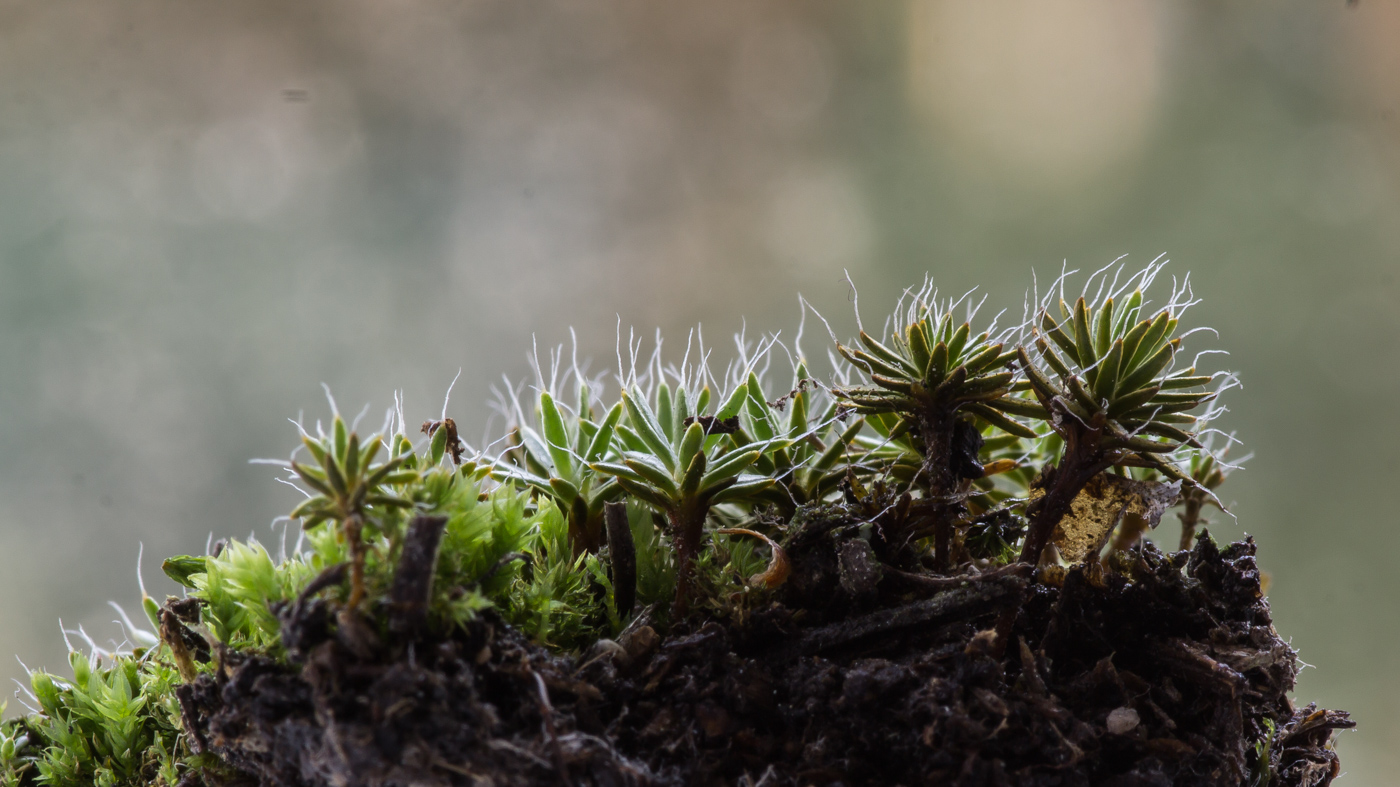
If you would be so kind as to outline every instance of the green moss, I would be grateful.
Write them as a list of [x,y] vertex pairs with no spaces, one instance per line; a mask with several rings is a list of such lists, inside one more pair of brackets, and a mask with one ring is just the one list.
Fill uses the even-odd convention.
[[[304,530],[293,553],[276,559],[259,543],[231,541],[210,556],[172,556],[162,567],[197,603],[181,605],[196,639],[172,642],[174,607],[142,599],[153,631],[131,633],[148,647],[121,653],[71,657],[72,678],[31,673],[30,714],[0,725],[0,785],[173,785],[189,771],[221,767],[209,757],[194,755],[182,730],[175,687],[216,667],[199,652],[217,646],[284,659],[276,611],[332,566],[348,566],[348,579],[323,591],[333,605],[386,627],[387,599],[411,521],[424,515],[444,518],[427,623],[443,635],[489,609],[542,645],[576,652],[617,633],[643,608],[661,627],[683,615],[729,618],[768,601],[782,572],[765,573],[782,538],[815,508],[879,525],[859,528],[881,560],[953,574],[1035,557],[1065,513],[1046,505],[1045,468],[1058,467],[1048,497],[1063,508],[1086,478],[1105,471],[1185,484],[1182,500],[1196,515],[1230,469],[1205,436],[1218,409],[1190,415],[1233,383],[1233,376],[1203,376],[1175,362],[1181,343],[1171,338],[1191,297],[1183,287],[1153,312],[1144,293],[1158,269],[1151,266],[1116,285],[1116,271],[1101,271],[1087,280],[1086,296],[1053,319],[1047,296],[1021,326],[974,330],[926,287],[905,295],[885,336],[859,335],[860,350],[839,345],[833,386],[814,381],[802,357],[783,364],[774,340],[747,347],[725,375],[714,377],[704,361],[663,369],[658,352],[645,366],[620,369],[620,401],[607,402],[577,368],[540,370],[534,396],[507,402],[513,421],[499,454],[474,453],[461,444],[450,418],[411,429],[398,408],[390,412],[381,433],[361,438],[332,407],[330,429],[306,431],[285,470],[308,496],[290,515]],[[610,503],[622,503],[632,544],[606,544],[605,514]],[[618,610],[616,580],[633,584],[637,607]],[[762,371],[776,365],[787,388],[771,390]],[[614,564],[631,552],[636,577],[617,575]],[[1119,549],[1137,536],[1120,531]]]

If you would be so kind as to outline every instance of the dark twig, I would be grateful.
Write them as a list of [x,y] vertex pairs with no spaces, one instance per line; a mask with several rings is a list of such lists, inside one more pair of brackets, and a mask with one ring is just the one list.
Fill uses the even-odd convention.
[[636,591],[636,558],[635,547],[628,522],[625,502],[609,502],[604,505],[604,515],[611,565],[615,609],[618,616],[624,618],[631,613],[635,605]]
[[390,630],[401,636],[412,637],[419,633],[426,621],[439,546],[447,521],[447,516],[415,516],[409,524],[390,594],[393,613],[389,621]]

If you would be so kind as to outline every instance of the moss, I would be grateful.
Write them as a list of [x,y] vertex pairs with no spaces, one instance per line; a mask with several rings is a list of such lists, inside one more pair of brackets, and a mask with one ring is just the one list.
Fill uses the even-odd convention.
[[[186,589],[186,599],[142,600],[153,631],[132,633],[147,646],[125,653],[73,656],[74,677],[31,674],[31,713],[0,726],[0,782],[7,784],[174,785],[195,773],[214,783],[226,769],[187,737],[177,696],[180,686],[224,669],[230,654],[287,662],[280,612],[317,596],[337,611],[330,624],[369,637],[389,637],[397,570],[414,523],[441,528],[427,571],[424,625],[447,635],[490,611],[532,640],[559,651],[578,652],[619,633],[640,614],[659,627],[704,619],[740,619],[769,599],[786,574],[787,551],[803,544],[805,522],[828,521],[836,508],[874,577],[882,571],[916,584],[929,576],[972,576],[1020,560],[1056,569],[1055,533],[1090,480],[1106,473],[1131,476],[1140,484],[1113,487],[1177,496],[1197,513],[1230,468],[1204,438],[1220,408],[1198,411],[1235,384],[1232,374],[1200,375],[1181,358],[1180,315],[1194,302],[1187,287],[1175,288],[1155,311],[1146,296],[1159,265],[1123,278],[1119,269],[1096,272],[1072,307],[1065,301],[1063,276],[1020,325],[975,325],[977,310],[939,299],[928,286],[905,294],[883,337],[861,332],[855,349],[838,343],[831,385],[814,380],[803,358],[785,354],[774,338],[746,347],[724,375],[712,375],[704,348],[697,361],[663,368],[659,351],[641,366],[619,369],[620,400],[603,401],[601,384],[572,367],[540,371],[533,397],[506,402],[512,421],[499,453],[472,452],[446,417],[412,429],[396,406],[379,433],[361,438],[332,407],[329,429],[306,430],[285,471],[308,496],[291,514],[305,531],[292,553],[275,559],[258,543],[231,541],[207,556],[173,556],[163,568]],[[1083,560],[1109,571],[1155,520],[1109,524]],[[608,506],[618,511],[630,544],[608,542]],[[763,372],[785,371],[776,390]]]

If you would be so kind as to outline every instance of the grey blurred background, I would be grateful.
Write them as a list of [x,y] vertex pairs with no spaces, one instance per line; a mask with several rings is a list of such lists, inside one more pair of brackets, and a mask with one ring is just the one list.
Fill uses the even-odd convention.
[[58,618],[103,640],[119,636],[107,598],[135,608],[137,543],[144,543],[146,581],[160,594],[159,557],[203,549],[208,534],[276,538],[268,523],[297,500],[251,457],[286,456],[296,436],[286,417],[324,417],[323,381],[351,414],[370,402],[373,423],[403,388],[411,421],[438,413],[448,382],[463,368],[450,411],[473,437],[485,428],[491,383],[526,376],[531,335],[552,346],[577,328],[582,354],[611,367],[616,321],[684,343],[685,330],[702,319],[712,344],[739,328],[792,331],[800,292],[849,333],[848,269],[872,318],[927,272],[948,292],[982,284],[994,303],[1018,310],[1031,273],[1169,255],[1205,299],[1192,318],[1216,327],[1245,383],[1225,420],[1258,456],[1224,488],[1240,519],[1216,523],[1217,535],[1258,537],[1279,629],[1308,663],[1296,696],[1353,711],[1362,729],[1342,739],[1347,784],[1389,784],[1400,763],[1396,475],[1400,204],[1400,5],[1390,1],[1148,3],[1129,0],[983,0],[963,2],[466,2],[392,1],[35,3],[0,1],[0,448],[0,654],[55,668],[63,663]]

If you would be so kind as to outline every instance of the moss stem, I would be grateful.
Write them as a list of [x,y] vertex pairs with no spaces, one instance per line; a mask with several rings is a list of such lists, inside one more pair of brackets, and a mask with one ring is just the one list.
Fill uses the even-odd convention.
[[674,508],[667,513],[675,544],[677,560],[677,579],[676,594],[673,606],[673,616],[677,621],[688,613],[691,599],[696,596],[694,563],[699,554],[703,535],[703,526],[707,511],[703,506],[691,505]]

